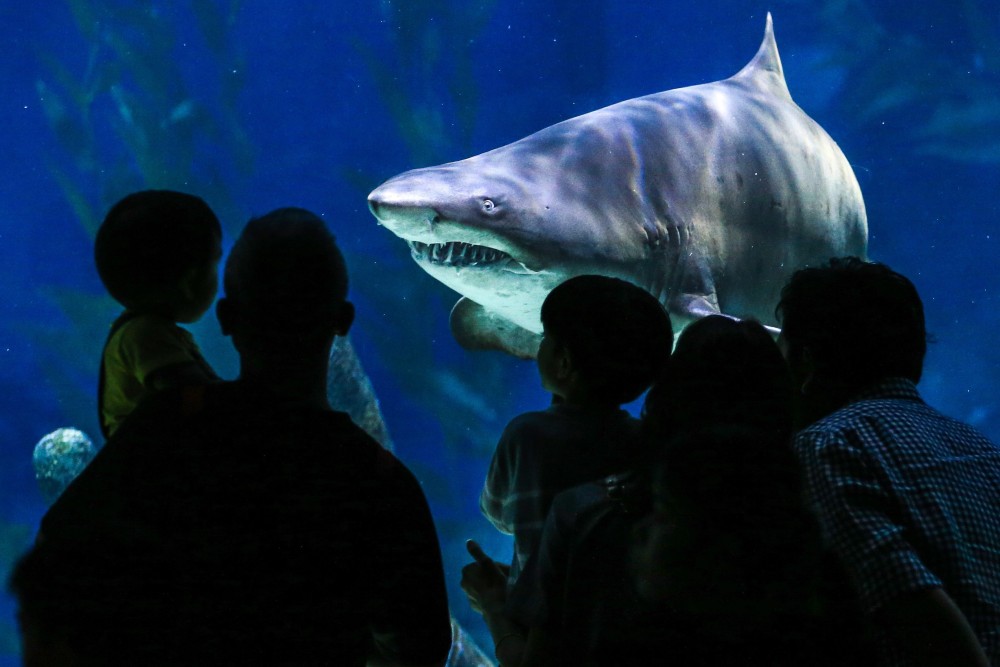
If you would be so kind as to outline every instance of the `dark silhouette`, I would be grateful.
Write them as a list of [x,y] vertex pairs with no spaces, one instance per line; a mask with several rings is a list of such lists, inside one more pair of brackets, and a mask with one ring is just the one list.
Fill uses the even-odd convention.
[[213,303],[217,289],[217,269],[221,254],[221,227],[213,211],[199,197],[174,191],[152,190],[129,194],[111,208],[97,232],[94,251],[96,268],[110,295],[126,309],[113,323],[102,353],[98,398],[100,427],[107,439],[141,401],[153,391],[176,386],[216,381],[217,376],[201,355],[193,337],[177,323],[193,323],[200,319]]
[[146,399],[44,517],[36,546],[17,568],[11,585],[19,600],[28,664],[41,664],[57,650],[72,653],[80,664],[127,665],[290,664],[302,665],[444,665],[450,645],[450,624],[439,548],[427,504],[416,480],[398,460],[327,402],[327,363],[333,339],[347,333],[355,312],[347,299],[347,269],[330,233],[318,218],[302,209],[282,209],[250,222],[231,252],[225,270],[225,296],[217,305],[218,320],[240,354],[241,370],[237,381],[167,390]]
[[[588,275],[571,278],[550,291],[541,308],[543,336],[536,361],[544,388],[553,393],[553,403],[547,410],[520,415],[508,424],[496,448],[480,500],[482,511],[499,530],[514,535],[514,559],[508,578],[512,584],[537,546],[543,524],[554,496],[565,489],[630,468],[641,445],[639,422],[620,406],[639,397],[656,379],[668,360],[672,341],[672,324],[662,305],[646,291],[626,281],[610,277]],[[503,615],[503,579],[508,573],[473,546],[469,551],[477,560],[463,571],[463,585],[475,609],[482,611],[493,635],[501,661],[508,665],[521,642],[520,629],[510,625]]]
[[688,665],[760,664],[773,666],[820,665],[855,667],[874,664],[857,603],[835,558],[823,550],[818,527],[802,503],[799,471],[787,437],[779,431],[734,421],[722,420],[679,432],[667,442],[653,479],[653,512],[642,526],[632,556],[637,592],[647,605],[636,621],[603,650],[603,656],[629,656],[629,664],[645,664],[653,658]]
[[849,257],[832,259],[826,266],[798,271],[784,288],[777,310],[784,326],[779,341],[791,368],[797,393],[799,427],[794,446],[806,480],[806,494],[822,527],[826,543],[841,558],[874,625],[883,665],[985,665],[1000,662],[1000,457],[1000,449],[969,426],[945,416],[924,403],[917,391],[927,344],[923,306],[917,290],[908,279],[884,265]]
[[789,438],[792,432],[791,399],[791,380],[780,352],[770,334],[757,322],[750,320],[735,320],[722,316],[708,316],[688,326],[679,337],[668,367],[668,381],[657,383],[646,397],[643,413],[643,426],[649,437],[663,442],[676,432],[720,422],[749,425],[773,432],[775,436]]
[[[854,665],[855,653],[830,655],[822,640],[845,628],[857,636],[857,614],[850,615],[850,599],[838,607],[828,590],[818,533],[799,499],[798,472],[788,443],[791,435],[789,375],[776,345],[761,324],[713,315],[689,326],[681,335],[663,377],[648,394],[644,408],[644,425],[650,445],[647,455],[635,459],[631,474],[614,476],[564,492],[552,504],[539,549],[510,594],[507,609],[512,619],[530,628],[523,664],[814,664]],[[643,538],[632,555],[632,535],[641,525]],[[658,514],[647,521],[654,497]],[[649,470],[658,471],[653,485]],[[838,632],[837,641],[850,641]]]

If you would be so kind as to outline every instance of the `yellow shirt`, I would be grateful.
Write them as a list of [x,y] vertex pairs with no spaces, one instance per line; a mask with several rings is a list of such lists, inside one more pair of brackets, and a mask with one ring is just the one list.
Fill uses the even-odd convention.
[[190,363],[204,363],[193,337],[189,332],[170,320],[157,315],[136,315],[124,323],[110,338],[105,347],[102,358],[104,377],[103,399],[100,408],[101,419],[110,436],[133,410],[153,389],[147,385],[147,378],[154,372],[175,364]]

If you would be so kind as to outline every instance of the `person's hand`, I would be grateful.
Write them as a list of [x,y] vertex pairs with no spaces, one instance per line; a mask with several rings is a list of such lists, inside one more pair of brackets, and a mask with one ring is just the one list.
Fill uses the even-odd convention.
[[501,613],[506,602],[506,582],[509,571],[509,566],[497,563],[484,553],[479,545],[474,540],[468,540],[466,544],[469,554],[474,558],[474,562],[470,563],[463,568],[461,586],[466,595],[473,610],[481,614]]

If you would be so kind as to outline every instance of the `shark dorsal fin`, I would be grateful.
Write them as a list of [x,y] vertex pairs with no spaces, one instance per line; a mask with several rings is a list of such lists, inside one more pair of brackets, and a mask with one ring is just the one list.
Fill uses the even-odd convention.
[[765,34],[756,55],[745,67],[732,77],[733,80],[741,80],[761,89],[768,90],[778,96],[792,100],[785,81],[783,70],[774,35],[771,15],[769,11],[766,20]]

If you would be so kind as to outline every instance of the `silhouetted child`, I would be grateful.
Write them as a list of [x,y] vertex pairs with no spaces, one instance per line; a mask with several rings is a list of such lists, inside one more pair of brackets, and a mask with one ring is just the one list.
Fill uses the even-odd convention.
[[588,275],[573,278],[556,287],[546,298],[540,311],[544,335],[536,358],[543,387],[553,394],[553,403],[547,410],[522,414],[511,421],[503,432],[492,460],[480,501],[481,511],[500,531],[514,535],[514,556],[509,578],[512,584],[537,545],[553,497],[565,489],[628,469],[641,443],[639,422],[620,407],[637,398],[653,383],[668,360],[672,344],[672,325],[664,308],[651,294],[632,284],[616,278]]
[[110,209],[95,239],[95,263],[101,279],[111,296],[126,309],[113,323],[102,354],[98,397],[100,426],[107,439],[149,392],[175,386],[215,381],[219,379],[201,354],[191,334],[177,324],[196,323],[214,302],[218,285],[217,267],[221,256],[221,226],[215,214],[201,198],[164,189],[131,193]]

